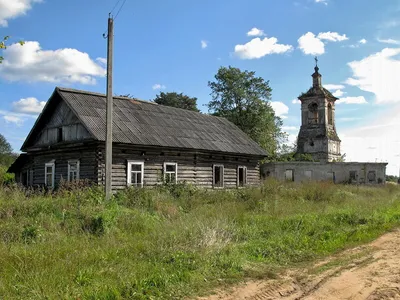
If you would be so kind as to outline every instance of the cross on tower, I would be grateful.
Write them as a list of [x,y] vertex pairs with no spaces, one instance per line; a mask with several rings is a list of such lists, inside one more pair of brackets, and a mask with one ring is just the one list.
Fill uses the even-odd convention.
[[314,57],[316,64],[317,67],[318,65],[318,57],[316,55],[315,58]]

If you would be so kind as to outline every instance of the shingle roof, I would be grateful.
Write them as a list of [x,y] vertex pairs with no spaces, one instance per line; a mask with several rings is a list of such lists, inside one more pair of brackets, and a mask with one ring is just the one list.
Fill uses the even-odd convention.
[[[212,151],[239,154],[266,156],[266,152],[235,125],[224,118],[207,115],[192,111],[160,105],[151,102],[122,97],[114,97],[113,134],[113,142],[129,144]],[[106,132],[106,96],[102,94],[56,87],[56,91],[69,106],[96,140],[105,142]]]
[[331,92],[325,88],[324,87],[320,88],[311,87],[306,93],[302,93],[298,98],[301,100],[305,98],[314,96],[318,96],[322,95],[329,99],[336,100],[340,99],[334,96],[333,96]]

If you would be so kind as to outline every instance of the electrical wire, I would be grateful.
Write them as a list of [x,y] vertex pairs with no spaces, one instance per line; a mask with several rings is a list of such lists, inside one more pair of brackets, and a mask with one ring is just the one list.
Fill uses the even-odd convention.
[[114,18],[114,20],[116,20],[119,14],[123,8],[126,2],[126,0],[124,0],[122,4],[119,9]]

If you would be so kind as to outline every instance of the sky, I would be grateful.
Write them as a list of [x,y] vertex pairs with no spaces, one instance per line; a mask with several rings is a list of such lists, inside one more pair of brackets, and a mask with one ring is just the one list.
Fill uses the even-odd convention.
[[[339,98],[336,107],[336,127],[342,142],[342,154],[346,154],[346,161],[388,162],[387,174],[399,175],[400,164],[400,0],[243,0],[206,0],[198,1],[176,0],[153,0],[139,1],[127,0],[117,16],[122,0],[0,0],[0,36],[10,36],[8,48],[0,53],[5,58],[0,67],[0,130],[17,152],[56,86],[106,93],[106,56],[107,42],[102,35],[106,32],[108,14],[112,11],[115,18],[114,69],[114,94],[127,94],[143,100],[152,100],[160,92],[179,92],[198,98],[198,106],[203,112],[207,112],[206,104],[211,100],[209,84],[221,66],[231,66],[250,71],[269,81],[272,91],[271,105],[284,122],[284,129],[289,135],[290,143],[296,139],[300,125],[300,105],[297,97],[311,87],[315,56],[318,56],[323,85]],[[21,40],[25,41],[24,47],[17,43]]]

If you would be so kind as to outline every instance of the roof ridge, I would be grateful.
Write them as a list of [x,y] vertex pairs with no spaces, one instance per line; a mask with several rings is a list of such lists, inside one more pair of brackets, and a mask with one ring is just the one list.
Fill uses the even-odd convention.
[[[56,87],[57,90],[64,92],[76,93],[80,94],[89,95],[98,96],[106,98],[106,94],[101,93],[97,92],[93,92],[89,91],[76,89],[61,87]],[[149,101],[150,100],[145,100],[134,98],[119,96],[113,96],[113,99],[126,100],[133,100],[141,102],[148,103],[146,104],[158,105],[157,103]]]

